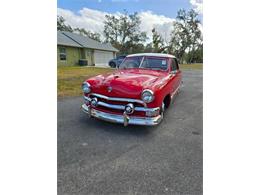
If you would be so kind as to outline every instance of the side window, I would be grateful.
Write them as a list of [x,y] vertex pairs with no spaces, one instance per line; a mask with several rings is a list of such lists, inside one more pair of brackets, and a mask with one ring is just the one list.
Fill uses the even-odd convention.
[[176,59],[174,58],[172,58],[171,63],[171,71],[179,70],[178,69],[178,64]]
[[66,48],[60,48],[59,50],[60,54],[59,52],[60,57],[60,61],[61,60],[65,61],[66,59]]
[[175,57],[174,59],[176,66],[177,70],[179,70],[179,64],[177,59]]

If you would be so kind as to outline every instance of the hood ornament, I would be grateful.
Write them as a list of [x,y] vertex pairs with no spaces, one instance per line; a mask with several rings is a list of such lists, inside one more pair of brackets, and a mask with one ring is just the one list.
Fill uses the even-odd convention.
[[111,92],[112,91],[112,87],[110,86],[107,88],[108,92]]

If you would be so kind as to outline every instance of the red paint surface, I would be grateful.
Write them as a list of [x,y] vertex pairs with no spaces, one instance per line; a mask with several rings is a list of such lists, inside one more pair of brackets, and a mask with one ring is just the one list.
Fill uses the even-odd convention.
[[[179,86],[182,79],[182,74],[179,69],[176,74],[170,74],[171,70],[170,63],[172,59],[166,57],[168,65],[168,69],[165,71],[159,70],[139,69],[141,68],[121,69],[117,70],[113,73],[95,76],[86,80],[91,86],[91,93],[96,93],[111,97],[141,99],[141,94],[144,89],[149,89],[154,92],[155,98],[153,102],[147,104],[147,107],[150,108],[160,107],[162,104],[162,102],[167,95],[171,95],[177,88]],[[111,110],[107,112],[114,113],[120,113],[123,111],[115,111]],[[112,91],[108,93],[108,87],[112,87]],[[105,111],[105,109],[99,108],[99,110]],[[133,113],[139,115],[143,113]],[[120,104],[118,101],[116,104]]]

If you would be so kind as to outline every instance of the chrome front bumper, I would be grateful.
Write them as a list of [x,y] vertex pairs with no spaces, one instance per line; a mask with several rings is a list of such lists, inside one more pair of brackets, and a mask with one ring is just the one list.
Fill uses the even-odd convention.
[[163,117],[160,115],[159,115],[155,117],[140,117],[130,116],[124,113],[123,115],[112,114],[100,111],[90,107],[85,104],[83,104],[81,108],[84,113],[85,113],[90,117],[92,116],[99,119],[106,121],[116,123],[120,123],[125,125],[123,126],[127,126],[128,124],[135,125],[142,125],[151,126],[158,125],[161,121]]

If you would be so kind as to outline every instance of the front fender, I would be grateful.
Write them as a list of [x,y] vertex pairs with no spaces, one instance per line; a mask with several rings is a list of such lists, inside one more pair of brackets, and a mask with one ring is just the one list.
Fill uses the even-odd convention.
[[162,79],[158,80],[152,87],[151,85],[151,90],[154,91],[154,97],[155,95],[154,101],[148,104],[147,103],[147,107],[159,107],[161,106],[163,101],[165,97],[171,93],[172,86],[170,84],[168,76]]

